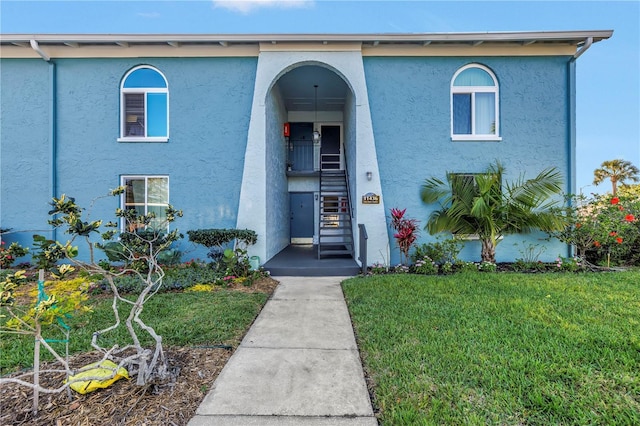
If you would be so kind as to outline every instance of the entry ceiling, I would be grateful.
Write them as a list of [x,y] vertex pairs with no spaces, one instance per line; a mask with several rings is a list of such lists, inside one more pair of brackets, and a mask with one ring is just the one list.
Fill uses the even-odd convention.
[[317,92],[317,111],[343,111],[346,98],[350,90],[344,80],[331,70],[318,66],[301,66],[290,71],[283,75],[278,81],[278,85],[285,103],[285,106],[288,111],[314,111],[316,108],[314,85],[318,85]]

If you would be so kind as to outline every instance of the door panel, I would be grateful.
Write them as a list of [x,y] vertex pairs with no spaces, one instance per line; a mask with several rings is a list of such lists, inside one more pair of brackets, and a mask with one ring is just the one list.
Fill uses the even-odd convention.
[[311,193],[290,193],[291,223],[291,239],[298,238],[313,238],[314,232],[314,194],[310,192]]
[[291,123],[291,133],[289,147],[289,161],[294,171],[313,171],[313,123]]

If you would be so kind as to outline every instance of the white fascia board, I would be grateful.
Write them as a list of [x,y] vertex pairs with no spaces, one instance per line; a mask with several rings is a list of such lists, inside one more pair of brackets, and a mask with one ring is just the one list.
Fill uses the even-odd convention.
[[131,43],[165,43],[169,42],[188,43],[249,43],[272,42],[318,42],[322,43],[341,42],[365,42],[381,44],[439,42],[509,42],[546,41],[567,42],[579,44],[591,36],[595,42],[612,37],[613,30],[586,30],[584,31],[549,31],[442,33],[385,33],[353,34],[0,34],[0,42],[7,43],[27,42],[32,39],[45,43],[78,43],[82,44],[126,42]]

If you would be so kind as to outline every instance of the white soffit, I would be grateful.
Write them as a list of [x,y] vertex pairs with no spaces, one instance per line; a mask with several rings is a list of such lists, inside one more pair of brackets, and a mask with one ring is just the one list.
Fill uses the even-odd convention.
[[483,32],[476,33],[344,34],[0,34],[0,57],[38,57],[31,47],[31,41],[35,40],[41,49],[53,58],[72,57],[199,56],[257,56],[261,50],[315,50],[319,51],[348,50],[362,50],[363,55],[388,56],[409,55],[414,56],[485,54],[490,55],[501,54],[572,54],[590,39],[595,42],[611,38],[613,30],[594,30],[590,31]]

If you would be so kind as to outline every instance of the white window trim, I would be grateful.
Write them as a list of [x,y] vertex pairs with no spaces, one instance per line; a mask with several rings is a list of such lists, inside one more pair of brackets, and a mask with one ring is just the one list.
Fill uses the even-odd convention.
[[137,136],[135,137],[121,137],[117,138],[118,143],[119,142],[165,142],[165,143],[169,141],[170,140],[166,137],[143,137]]
[[452,135],[451,138],[452,141],[493,141],[497,142],[502,141],[502,137],[497,136],[493,135]]
[[[170,129],[170,99],[167,79],[161,71],[154,67],[147,65],[141,65],[135,67],[128,71],[122,79],[120,86],[119,132],[118,142],[168,142]],[[167,97],[167,136],[159,137],[137,136],[124,136],[126,126],[125,119],[125,102],[124,98],[126,93],[144,94],[144,105],[145,123],[147,123],[147,98],[146,94],[151,93],[165,93]],[[151,69],[161,75],[165,82],[167,88],[123,88],[128,76],[137,70],[143,68]]]
[[[144,205],[145,209],[145,214],[148,214],[148,206],[165,206],[165,204],[153,203],[147,203],[148,195],[148,179],[161,178],[167,180],[167,201],[166,206],[170,205],[170,181],[168,175],[120,175],[120,186],[125,186],[125,179],[145,179],[145,196],[144,194],[145,204],[140,203],[130,204],[132,206],[137,206]],[[125,211],[126,208],[126,190],[120,196],[120,208]],[[120,221],[120,228],[121,232],[125,232],[126,225],[124,217]],[[166,231],[169,232],[169,224],[168,222]]]
[[[493,72],[487,67],[476,63],[472,63],[459,68],[454,74],[450,83],[450,129],[452,141],[502,141],[500,134],[500,126],[499,103],[500,99],[498,82]],[[495,93],[495,133],[493,134],[475,134],[475,93]],[[454,94],[471,94],[471,134],[454,134],[454,123],[453,100]],[[478,68],[488,73],[494,82],[494,86],[454,86],[454,82],[458,75],[469,68]]]

